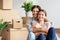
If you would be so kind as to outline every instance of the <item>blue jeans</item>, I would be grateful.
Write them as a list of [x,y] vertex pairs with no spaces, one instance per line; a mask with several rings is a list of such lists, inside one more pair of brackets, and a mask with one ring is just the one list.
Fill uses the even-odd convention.
[[36,39],[37,40],[45,40],[46,38],[44,34],[40,34]]
[[47,37],[44,36],[44,34],[40,34],[36,40],[57,40],[56,34],[55,33],[55,29],[52,27],[51,27],[48,32],[47,35]]
[[27,40],[35,40],[35,34],[33,32],[29,32]]

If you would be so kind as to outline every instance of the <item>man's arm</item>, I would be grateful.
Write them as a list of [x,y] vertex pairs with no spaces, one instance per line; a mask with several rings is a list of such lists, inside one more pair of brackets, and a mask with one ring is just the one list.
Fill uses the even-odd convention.
[[29,31],[33,31],[32,26],[31,28],[31,24],[32,18],[28,18],[26,22],[26,26],[28,30]]

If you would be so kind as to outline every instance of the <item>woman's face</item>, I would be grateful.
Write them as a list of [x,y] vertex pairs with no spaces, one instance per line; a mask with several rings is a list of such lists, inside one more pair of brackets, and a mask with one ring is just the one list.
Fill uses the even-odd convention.
[[38,8],[34,8],[32,12],[33,17],[37,17],[37,12],[38,14],[39,10]]
[[40,11],[38,15],[38,20],[44,20],[46,17],[44,12],[42,11]]

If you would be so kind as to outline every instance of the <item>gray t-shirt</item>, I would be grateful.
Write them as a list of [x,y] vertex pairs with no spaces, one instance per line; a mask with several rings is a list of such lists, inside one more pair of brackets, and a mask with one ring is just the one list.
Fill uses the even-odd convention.
[[26,21],[26,26],[29,32],[32,31],[33,31],[33,29],[31,25],[32,21],[35,20],[33,17],[29,17]]

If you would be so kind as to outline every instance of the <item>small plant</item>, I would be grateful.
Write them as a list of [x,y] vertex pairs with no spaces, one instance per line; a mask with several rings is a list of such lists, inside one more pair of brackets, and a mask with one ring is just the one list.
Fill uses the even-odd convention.
[[22,6],[23,9],[24,7],[24,9],[26,13],[25,12],[26,16],[27,18],[27,11],[28,13],[31,9],[33,5],[33,2],[32,1],[28,2],[25,1]]
[[[2,19],[0,19],[0,34],[4,28],[6,28],[9,23],[9,22],[3,22],[3,20]],[[1,35],[1,34],[0,35]]]

